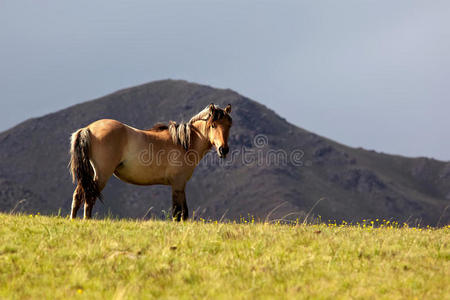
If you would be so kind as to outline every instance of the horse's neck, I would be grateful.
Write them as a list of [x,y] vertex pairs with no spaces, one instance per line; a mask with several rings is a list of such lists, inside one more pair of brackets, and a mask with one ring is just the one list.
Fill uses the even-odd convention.
[[197,121],[192,124],[193,130],[191,130],[191,135],[192,133],[191,140],[191,150],[195,151],[200,155],[200,159],[210,150],[212,146],[207,135],[206,128],[206,122],[201,120]]

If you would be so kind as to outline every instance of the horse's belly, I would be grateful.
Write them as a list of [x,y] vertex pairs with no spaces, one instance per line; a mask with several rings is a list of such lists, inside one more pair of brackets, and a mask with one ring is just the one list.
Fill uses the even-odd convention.
[[156,184],[171,185],[174,179],[183,177],[183,168],[174,168],[169,166],[161,165],[149,165],[135,164],[130,162],[129,164],[125,163],[121,165],[115,170],[114,175],[123,181],[134,184],[141,185],[151,185]]
[[114,175],[123,181],[134,184],[141,185],[166,184],[164,185],[170,184],[169,180],[165,174],[164,170],[158,169],[160,170],[154,170],[150,168],[146,168],[143,170],[138,168],[132,169],[125,168],[121,169],[119,167],[114,173]]
[[147,154],[145,155],[141,154],[144,153],[138,150],[144,147],[141,145],[133,145],[123,159],[122,163],[115,170],[114,175],[125,182],[141,185],[148,185],[157,184],[170,185],[187,181],[193,172],[193,167],[184,165],[182,160],[172,162],[170,157],[166,155],[158,156],[158,149],[153,150],[153,146],[149,151],[143,152]]

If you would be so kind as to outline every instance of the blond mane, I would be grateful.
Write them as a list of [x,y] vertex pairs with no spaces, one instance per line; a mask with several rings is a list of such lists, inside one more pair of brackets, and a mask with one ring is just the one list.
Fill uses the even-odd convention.
[[[186,150],[190,149],[191,143],[191,136],[192,124],[197,121],[201,120],[206,122],[211,117],[209,105],[200,112],[194,116],[186,123],[181,123],[179,124],[171,120],[168,125],[168,129],[172,139],[175,144],[179,144]],[[214,107],[218,108],[217,106]]]

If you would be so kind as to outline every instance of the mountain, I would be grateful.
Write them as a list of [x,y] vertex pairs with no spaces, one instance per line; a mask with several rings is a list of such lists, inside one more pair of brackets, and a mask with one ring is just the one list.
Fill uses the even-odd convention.
[[[186,121],[211,102],[224,106],[231,102],[233,122],[229,140],[230,148],[234,152],[225,162],[218,159],[216,153],[209,153],[196,170],[187,187],[188,206],[197,216],[232,219],[252,215],[264,219],[291,218],[303,220],[306,215],[322,216],[322,220],[354,220],[382,218],[436,225],[450,222],[450,163],[426,158],[408,158],[348,147],[310,132],[291,124],[266,107],[229,89],[218,89],[183,81],[163,80],[121,90],[101,98],[79,104],[45,116],[28,120],[0,134],[0,211],[38,212],[42,214],[69,213],[73,188],[67,167],[70,133],[98,119],[112,118],[138,128],[151,128],[156,122]],[[112,178],[104,191],[104,205],[98,201],[93,211],[101,216],[107,214],[122,217],[141,218],[145,216],[165,216],[171,204],[171,188],[163,186],[134,186]]]

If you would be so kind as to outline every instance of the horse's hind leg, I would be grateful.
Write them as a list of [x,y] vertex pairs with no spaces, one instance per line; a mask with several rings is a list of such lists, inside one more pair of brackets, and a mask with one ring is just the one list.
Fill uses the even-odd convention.
[[89,198],[91,199],[86,199],[84,206],[84,219],[91,219],[92,215],[92,210],[95,203],[95,199]]
[[[96,197],[89,196],[91,197],[86,196],[86,198],[84,202],[84,219],[91,219],[92,217],[92,210],[96,201]],[[93,182],[95,182],[96,186],[98,189],[98,195],[100,195],[100,194],[103,189],[105,185],[100,185],[98,179],[97,179]]]
[[[93,163],[95,171],[95,177],[94,181],[98,190],[98,195],[101,195],[102,190],[104,189],[110,177],[112,176],[113,172],[112,168],[108,169],[106,168],[102,168],[100,164],[96,163]],[[91,219],[92,217],[92,211],[95,203],[97,199],[94,197],[86,197],[86,201],[84,203],[84,219]]]
[[80,185],[78,184],[73,194],[73,199],[72,203],[71,214],[70,218],[73,219],[75,219],[78,211],[82,203],[83,199],[83,191]]
[[88,198],[85,192],[80,184],[78,184],[74,192],[73,197],[71,212],[71,219],[75,219],[78,211],[84,201],[84,219],[88,219],[91,218],[92,214],[92,209],[96,199]]

